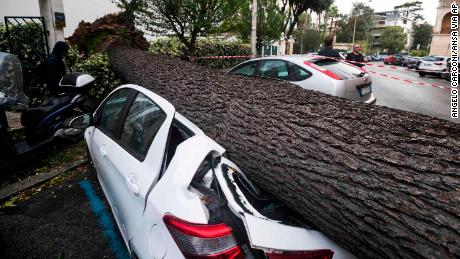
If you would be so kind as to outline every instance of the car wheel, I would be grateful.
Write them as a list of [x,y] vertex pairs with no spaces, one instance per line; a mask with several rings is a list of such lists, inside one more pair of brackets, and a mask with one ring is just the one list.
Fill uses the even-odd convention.
[[421,77],[425,77],[426,74],[422,72],[419,72],[419,76]]

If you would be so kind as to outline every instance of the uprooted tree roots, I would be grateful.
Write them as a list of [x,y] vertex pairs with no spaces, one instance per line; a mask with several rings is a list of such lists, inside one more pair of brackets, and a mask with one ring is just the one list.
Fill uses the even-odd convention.
[[228,156],[244,169],[257,184],[283,201],[302,215],[308,223],[312,224],[358,256],[365,258],[460,258],[460,125],[426,116],[373,105],[361,104],[311,91],[280,81],[229,76],[183,61],[162,56],[153,56],[140,50],[118,48],[110,51],[112,66],[129,82],[146,87],[170,101],[176,109],[200,127],[211,137],[227,149]]

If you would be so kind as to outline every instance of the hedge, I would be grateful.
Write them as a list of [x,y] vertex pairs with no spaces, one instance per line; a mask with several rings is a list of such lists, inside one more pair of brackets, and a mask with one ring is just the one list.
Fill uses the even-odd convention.
[[[216,56],[249,56],[251,53],[250,45],[237,42],[224,41],[215,39],[199,39],[196,45],[195,55],[193,58],[197,64],[203,65],[212,68],[222,68],[231,67],[249,58],[214,59],[203,59],[203,57]],[[182,50],[185,46],[175,37],[162,37],[151,42],[149,52],[153,54],[163,54],[175,57],[185,56]]]

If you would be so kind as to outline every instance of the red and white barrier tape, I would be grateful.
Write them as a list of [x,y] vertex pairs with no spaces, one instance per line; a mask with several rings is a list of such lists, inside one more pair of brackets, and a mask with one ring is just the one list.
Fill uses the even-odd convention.
[[451,89],[450,87],[442,86],[434,84],[426,83],[422,82],[418,82],[410,80],[404,79],[398,77],[385,74],[373,71],[366,71],[368,72],[377,75],[389,78],[396,80],[402,81],[406,83],[419,85],[420,86],[428,86],[436,88],[443,89],[447,91],[450,91]]
[[247,58],[251,58],[251,55],[241,55],[239,56],[206,56],[198,57],[194,57],[194,59],[232,59]]

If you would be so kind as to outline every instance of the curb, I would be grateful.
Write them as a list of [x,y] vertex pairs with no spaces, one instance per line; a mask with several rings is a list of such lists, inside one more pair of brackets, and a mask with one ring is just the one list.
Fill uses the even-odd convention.
[[42,183],[47,181],[56,176],[71,170],[87,162],[87,158],[78,160],[71,163],[67,164],[63,170],[55,169],[50,171],[50,172],[38,174],[30,177],[22,181],[6,186],[0,190],[0,201],[3,201],[20,192]]

